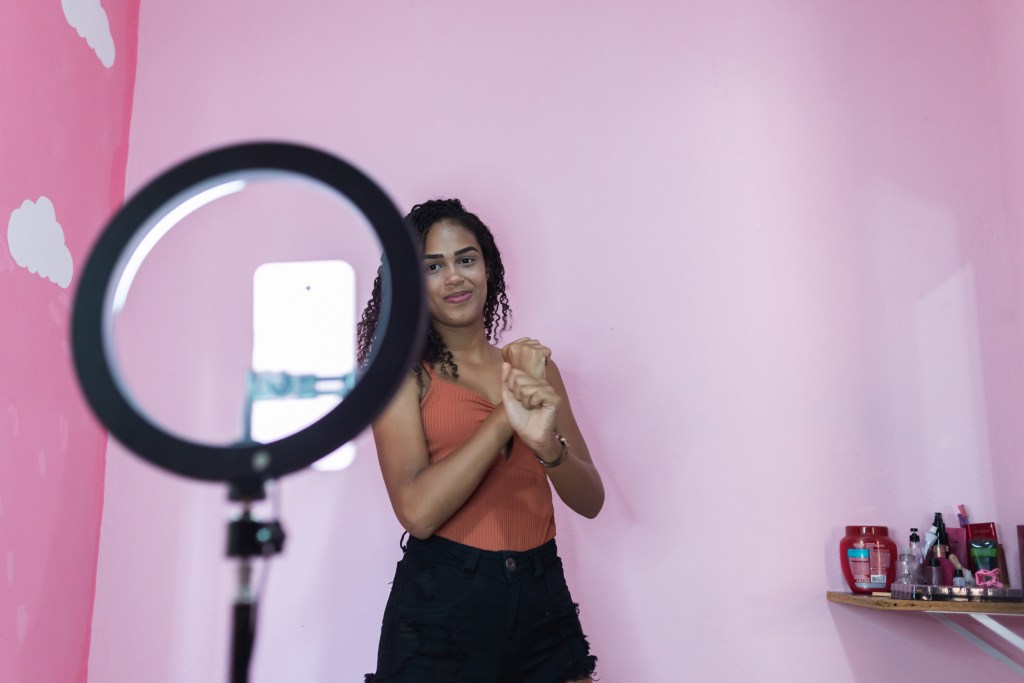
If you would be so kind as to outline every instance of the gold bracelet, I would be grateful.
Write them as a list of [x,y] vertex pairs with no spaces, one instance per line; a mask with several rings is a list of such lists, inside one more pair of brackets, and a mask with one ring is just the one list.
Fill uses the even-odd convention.
[[554,468],[558,466],[564,461],[568,454],[569,450],[568,442],[566,438],[556,431],[552,433],[554,437],[560,444],[560,452],[558,456],[555,460],[550,462],[543,460],[540,456],[535,454],[535,456],[542,466],[546,468]]

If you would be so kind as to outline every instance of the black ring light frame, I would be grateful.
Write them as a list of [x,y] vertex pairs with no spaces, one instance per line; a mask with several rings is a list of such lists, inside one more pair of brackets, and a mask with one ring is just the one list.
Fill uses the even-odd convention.
[[[92,250],[80,280],[74,305],[72,328],[73,353],[80,384],[95,414],[124,446],[150,462],[172,472],[197,479],[229,482],[243,490],[261,492],[263,482],[304,468],[358,435],[384,408],[414,362],[420,347],[426,321],[420,247],[393,203],[377,185],[355,167],[325,152],[291,143],[267,142],[242,144],[209,152],[179,164],[148,183],[114,216]],[[185,440],[153,424],[137,410],[118,383],[107,332],[112,296],[131,254],[157,219],[206,188],[235,179],[275,172],[301,176],[333,189],[358,209],[375,230],[383,251],[381,316],[371,357],[351,392],[327,414],[304,429],[274,442],[217,446]]]

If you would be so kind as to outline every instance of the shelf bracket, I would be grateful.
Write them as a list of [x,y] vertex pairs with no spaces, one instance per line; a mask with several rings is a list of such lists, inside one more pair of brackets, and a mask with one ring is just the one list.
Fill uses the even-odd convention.
[[[951,618],[951,613],[933,612],[928,612],[928,614],[969,641],[977,647],[1010,668],[1020,677],[1024,677],[1024,667],[985,640],[970,632]],[[989,630],[989,632],[1001,638],[1014,649],[1015,653],[1024,654],[1024,639],[986,614],[968,613],[971,618]]]

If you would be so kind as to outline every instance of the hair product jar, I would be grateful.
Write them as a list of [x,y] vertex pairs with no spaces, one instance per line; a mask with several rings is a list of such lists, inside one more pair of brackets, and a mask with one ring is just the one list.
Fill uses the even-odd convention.
[[846,526],[846,535],[840,542],[840,556],[843,574],[851,590],[855,593],[868,594],[877,591],[889,591],[894,578],[897,553],[896,544],[889,538],[887,526]]

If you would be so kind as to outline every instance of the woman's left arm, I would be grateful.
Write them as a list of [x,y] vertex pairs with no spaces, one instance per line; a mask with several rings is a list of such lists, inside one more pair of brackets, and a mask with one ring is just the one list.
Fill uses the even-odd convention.
[[[579,426],[572,415],[568,395],[557,366],[546,356],[539,365],[529,359],[535,359],[536,353],[524,352],[533,347],[528,344],[509,351],[502,373],[503,393],[506,413],[513,430],[543,462],[553,465],[544,469],[562,502],[585,517],[594,518],[604,504],[604,488]],[[554,435],[559,432],[564,441]]]
[[[550,360],[544,369],[544,377],[541,381],[547,383],[561,399],[558,405],[555,430],[565,439],[568,452],[557,466],[543,468],[561,500],[578,514],[588,518],[595,518],[603,506],[605,496],[603,484],[599,473],[593,462],[588,448],[574,416],[563,380],[554,361]],[[547,462],[556,462],[562,454],[563,444],[553,435],[546,442],[532,445],[537,456]]]

